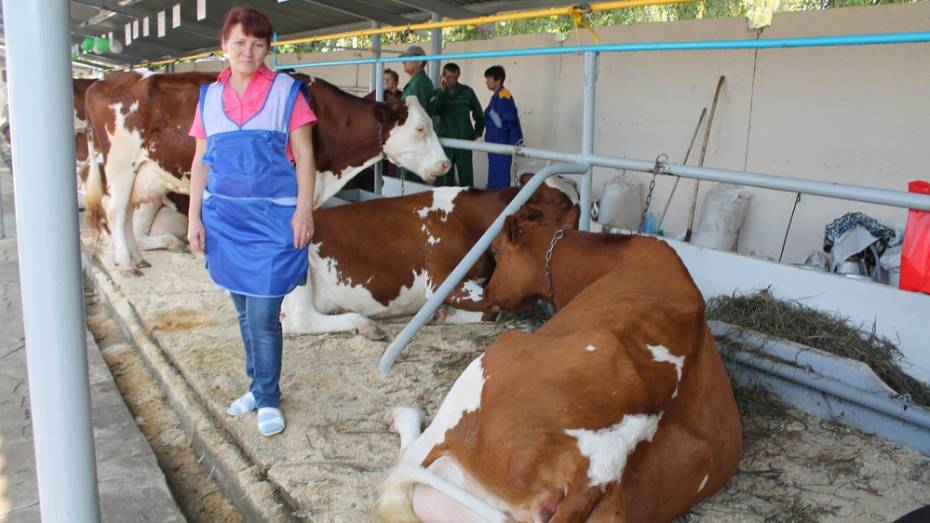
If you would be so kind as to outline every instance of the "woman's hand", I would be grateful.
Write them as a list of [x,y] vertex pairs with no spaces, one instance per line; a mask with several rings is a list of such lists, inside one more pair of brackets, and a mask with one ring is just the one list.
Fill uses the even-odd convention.
[[193,218],[189,220],[189,224],[187,238],[191,249],[201,254],[205,254],[205,229],[200,219]]
[[312,237],[314,230],[314,225],[312,213],[312,208],[303,208],[298,206],[291,221],[291,225],[294,233],[294,248],[301,249],[308,245]]

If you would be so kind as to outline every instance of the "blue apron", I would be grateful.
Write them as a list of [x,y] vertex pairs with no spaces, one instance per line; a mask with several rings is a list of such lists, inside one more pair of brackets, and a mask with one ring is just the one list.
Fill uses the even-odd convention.
[[296,208],[297,187],[296,170],[286,156],[290,116],[302,84],[288,76],[278,74],[275,79],[260,111],[240,126],[227,117],[222,102],[223,83],[218,82],[203,86],[200,93],[201,116],[207,136],[207,148],[202,160],[210,168],[202,208],[202,218],[206,234],[206,263],[210,276],[217,285],[232,292],[257,297],[279,297],[306,283],[308,267],[307,248],[297,249],[293,247],[293,232],[290,223]]

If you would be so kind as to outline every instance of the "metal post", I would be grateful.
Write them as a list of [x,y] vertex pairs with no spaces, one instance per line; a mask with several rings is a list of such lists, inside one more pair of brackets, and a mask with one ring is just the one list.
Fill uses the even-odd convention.
[[[384,84],[383,80],[384,74],[384,63],[380,61],[381,55],[381,40],[380,35],[373,35],[371,40],[372,44],[372,52],[377,61],[373,64],[372,73],[373,90],[375,91],[375,101],[383,101],[384,97]],[[373,189],[375,194],[381,195],[383,190],[382,169],[382,162],[375,162],[374,171]],[[372,27],[376,28],[381,25],[377,22],[372,22]]]
[[[3,181],[0,177],[0,239],[6,238],[4,213],[5,213],[4,207],[3,196],[3,188],[2,190]],[[8,168],[9,166],[4,159],[4,163]]]
[[[594,116],[598,61],[596,52],[586,51],[584,55],[584,84],[583,107],[582,138],[582,154],[583,161],[588,162],[588,157],[593,155],[595,120]],[[593,167],[589,164],[589,168],[581,178],[581,183],[579,188],[581,213],[579,224],[579,230],[590,231],[590,214],[592,195]]]
[[6,32],[11,121],[15,131],[12,137],[19,259],[31,410],[41,519],[48,522],[96,522],[100,520],[90,404],[76,197],[75,160],[70,55],[70,30],[69,3],[65,0],[30,2],[3,0],[4,27]]
[[273,31],[272,36],[272,65],[273,65],[272,69],[276,71],[279,69],[278,50],[278,46],[273,44],[276,44],[278,40],[278,33]]
[[[431,29],[431,55],[438,55],[442,53],[442,29]],[[429,65],[430,69],[430,78],[436,88],[439,86],[439,79],[441,68],[440,61],[431,61]],[[436,13],[432,13],[431,17],[431,21],[436,22],[440,21],[440,16]]]
[[394,340],[383,355],[379,363],[380,373],[387,373],[400,353],[412,339],[416,333],[435,313],[440,306],[488,248],[493,240],[501,232],[506,217],[517,211],[544,182],[548,178],[557,174],[582,174],[588,169],[588,165],[581,163],[569,163],[565,164],[553,164],[542,169],[533,176],[501,213],[434,293]]

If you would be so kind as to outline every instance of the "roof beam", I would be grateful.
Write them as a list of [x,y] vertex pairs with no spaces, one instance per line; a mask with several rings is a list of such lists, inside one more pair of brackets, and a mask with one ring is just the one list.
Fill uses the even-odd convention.
[[469,18],[479,16],[476,12],[454,5],[448,3],[442,0],[393,0],[397,3],[410,7],[437,14],[444,18],[457,19]]
[[413,21],[395,14],[389,11],[378,8],[368,4],[364,4],[356,0],[303,0],[307,2],[322,6],[342,13],[377,22],[387,25],[407,25]]
[[182,54],[184,51],[175,47],[155,41],[149,37],[141,37],[138,39],[133,39],[130,44],[124,46],[124,51],[130,51],[137,50],[144,54],[158,53],[165,54]]
[[[71,0],[80,4],[107,10],[124,16],[142,19],[140,18],[150,17],[154,20],[157,14],[153,12],[149,12],[134,8],[117,4],[116,2],[104,0]],[[177,28],[173,29],[191,34],[215,40],[217,36],[214,32],[208,31],[195,26],[186,26],[183,24]],[[166,6],[166,15],[170,17],[170,8]],[[166,29],[171,30],[170,23]]]

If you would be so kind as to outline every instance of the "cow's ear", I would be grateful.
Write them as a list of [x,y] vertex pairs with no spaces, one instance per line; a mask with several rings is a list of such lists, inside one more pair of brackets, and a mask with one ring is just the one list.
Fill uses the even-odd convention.
[[396,117],[395,110],[383,103],[376,103],[373,112],[374,112],[375,120],[384,126],[388,126],[392,124],[396,121]]
[[569,228],[577,231],[580,215],[580,205],[574,204],[562,217],[559,221],[559,225],[562,227]]
[[521,245],[523,243],[524,237],[522,226],[524,219],[517,215],[512,215],[506,218],[504,225],[504,230],[508,243],[517,246]]
[[543,221],[544,215],[542,211],[535,207],[527,206],[521,209],[522,221],[531,221],[538,222]]

